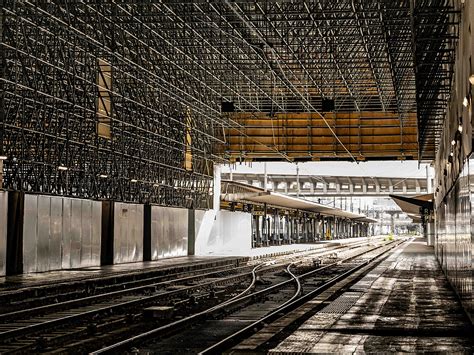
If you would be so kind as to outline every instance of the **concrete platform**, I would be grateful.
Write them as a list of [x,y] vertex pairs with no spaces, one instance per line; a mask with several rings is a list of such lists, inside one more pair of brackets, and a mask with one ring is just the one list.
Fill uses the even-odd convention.
[[449,285],[434,256],[433,248],[426,246],[426,241],[418,239],[408,244],[404,249],[394,253],[360,281],[353,285],[342,295],[303,323],[290,335],[267,350],[271,353],[342,353],[431,352],[454,353],[474,353],[474,331],[455,294]]

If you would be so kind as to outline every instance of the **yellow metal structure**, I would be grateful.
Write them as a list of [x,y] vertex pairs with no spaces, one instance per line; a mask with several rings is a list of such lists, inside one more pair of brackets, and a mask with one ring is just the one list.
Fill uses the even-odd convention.
[[186,113],[186,126],[185,147],[185,161],[184,165],[186,170],[191,171],[193,170],[192,157],[192,138],[191,134],[192,124],[191,111],[190,113],[189,107]]
[[112,90],[112,68],[110,64],[102,59],[98,59],[99,70],[97,76],[98,95],[97,104],[97,113],[98,119],[97,128],[97,132],[100,137],[111,139],[111,125],[112,109],[111,96],[110,94]]
[[317,113],[276,113],[272,117],[264,113],[229,113],[229,122],[236,122],[225,129],[226,144],[223,153],[232,160],[285,159],[289,160],[300,159],[310,160],[331,159],[355,159],[359,160],[374,159],[418,159],[417,126],[416,113],[410,113],[401,118],[397,113],[393,112],[330,112],[322,114],[326,121]]

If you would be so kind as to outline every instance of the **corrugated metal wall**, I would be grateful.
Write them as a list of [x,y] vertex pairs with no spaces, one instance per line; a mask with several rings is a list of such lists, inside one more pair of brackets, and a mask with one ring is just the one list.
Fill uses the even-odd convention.
[[139,261],[143,261],[143,244],[144,206],[139,204],[134,204],[120,203],[116,202],[114,206],[114,264]]
[[100,265],[101,214],[101,203],[97,201],[50,196],[26,194],[24,208],[23,251],[23,271],[26,273]]
[[463,305],[467,312],[470,314],[471,320],[474,320],[474,303],[473,290],[474,261],[473,257],[474,239],[474,160],[472,157],[464,166],[464,168],[455,184],[446,197],[445,203],[441,203],[436,212],[436,220],[437,232],[435,244],[435,250],[441,265],[445,271],[448,278],[460,297]]
[[156,206],[152,206],[151,215],[151,259],[154,260],[171,257],[184,256],[188,255],[188,209],[175,208]]
[[7,234],[7,219],[8,197],[8,193],[4,191],[0,191],[0,276],[4,276],[6,273],[6,256]]

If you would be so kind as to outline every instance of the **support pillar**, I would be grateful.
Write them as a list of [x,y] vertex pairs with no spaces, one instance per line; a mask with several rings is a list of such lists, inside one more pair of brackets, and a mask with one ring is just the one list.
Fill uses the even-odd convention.
[[7,231],[6,260],[6,275],[14,275],[23,273],[23,236],[24,214],[24,198],[25,194],[22,192],[12,191],[8,193]]
[[434,246],[435,236],[435,226],[434,222],[431,222],[427,223],[428,230],[427,233],[427,245],[430,246]]
[[264,187],[264,191],[267,191],[268,178],[267,171],[267,164],[268,163],[264,162],[264,181],[263,185],[264,183],[263,189]]
[[296,170],[297,186],[297,197],[299,197],[300,193],[300,184],[299,171],[299,167],[297,162],[296,164]]
[[214,167],[213,191],[213,208],[216,212],[220,210],[220,206],[221,186],[221,168],[220,166],[215,164]]
[[426,165],[426,171],[427,189],[427,193],[431,193],[433,192],[432,183],[431,173],[430,169],[428,165]]
[[101,265],[112,265],[114,260],[114,201],[102,201],[102,216],[101,239]]
[[195,239],[196,235],[195,224],[195,210],[193,209],[189,209],[188,212],[188,255],[195,255]]
[[144,215],[143,228],[143,261],[150,261],[152,260],[151,245],[151,205],[149,204],[145,204],[144,207],[144,212],[143,217]]

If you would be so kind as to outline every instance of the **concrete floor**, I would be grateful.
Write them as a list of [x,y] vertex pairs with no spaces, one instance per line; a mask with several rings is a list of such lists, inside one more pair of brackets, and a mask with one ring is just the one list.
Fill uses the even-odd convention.
[[413,352],[473,353],[474,331],[454,293],[450,287],[435,258],[432,248],[427,246],[423,240],[417,240],[406,246],[403,250],[393,254],[370,273],[354,285],[341,296],[305,322],[293,333],[272,349],[271,353],[291,352],[306,353],[354,353]]

